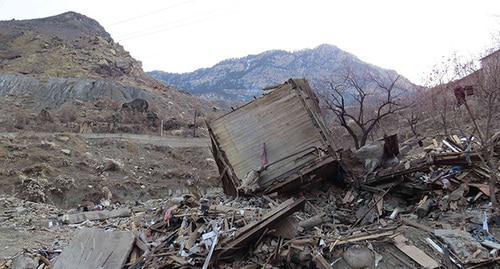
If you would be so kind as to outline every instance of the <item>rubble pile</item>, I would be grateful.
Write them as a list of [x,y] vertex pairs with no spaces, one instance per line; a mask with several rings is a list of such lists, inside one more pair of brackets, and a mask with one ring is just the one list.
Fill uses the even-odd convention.
[[[400,156],[400,164],[390,167],[379,167],[371,173],[355,176],[356,167],[347,170],[345,187],[325,183],[325,188],[285,196],[276,194],[232,197],[217,193],[204,195],[192,194],[164,200],[154,200],[104,208],[92,208],[88,211],[64,213],[53,211],[59,215],[48,229],[63,229],[69,227],[78,231],[67,247],[28,250],[0,264],[0,268],[15,268],[13,264],[28,260],[39,268],[65,268],[69,264],[83,263],[82,268],[87,268],[103,255],[84,245],[92,238],[110,237],[105,244],[111,258],[102,261],[103,268],[353,268],[495,268],[499,266],[498,252],[500,248],[498,223],[490,217],[488,173],[475,156],[473,146],[468,150],[456,141],[448,147],[449,137],[441,143],[435,141],[419,153],[407,158]],[[86,253],[87,260],[76,259]]]

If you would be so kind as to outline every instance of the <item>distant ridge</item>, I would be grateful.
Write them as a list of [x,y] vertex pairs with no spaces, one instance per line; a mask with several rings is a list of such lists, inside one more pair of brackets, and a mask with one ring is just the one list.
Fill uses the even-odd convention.
[[[386,69],[364,62],[355,56],[332,45],[324,44],[312,49],[305,49],[293,52],[281,50],[271,50],[255,55],[250,55],[240,58],[224,60],[209,68],[202,68],[192,72],[179,74],[159,71],[148,72],[151,76],[162,81],[166,84],[174,86],[206,99],[211,100],[247,101],[254,96],[259,96],[263,88],[283,82],[292,77],[308,79],[313,85],[327,78],[331,78],[332,74],[346,62],[357,72],[370,72],[375,73],[388,72],[395,75],[395,71]],[[410,83],[407,79],[403,78],[406,82]]]

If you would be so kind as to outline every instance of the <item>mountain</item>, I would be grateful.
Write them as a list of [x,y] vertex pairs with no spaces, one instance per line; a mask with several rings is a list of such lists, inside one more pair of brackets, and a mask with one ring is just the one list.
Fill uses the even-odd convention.
[[97,21],[81,14],[73,12],[67,12],[59,15],[38,19],[0,21],[0,96],[16,96],[30,99],[21,102],[18,97],[15,105],[28,108],[35,112],[45,109],[56,111],[65,105],[87,103],[92,107],[95,102],[107,100],[120,104],[138,98],[146,99],[162,118],[191,121],[194,111],[210,106],[200,99],[167,86],[146,74],[142,68],[142,64],[131,56],[122,46],[114,41],[110,35]]
[[[333,73],[347,62],[352,69],[359,73],[366,72],[381,74],[380,73],[387,72],[392,75],[397,75],[395,71],[387,70],[365,62],[355,56],[332,45],[323,44],[313,49],[306,49],[294,52],[290,52],[282,50],[273,50],[254,55],[249,55],[243,58],[229,59],[218,63],[212,67],[199,69],[193,72],[180,74],[157,71],[148,72],[151,76],[163,81],[168,85],[174,86],[206,99],[213,100],[248,101],[254,96],[259,96],[264,88],[281,83],[292,77],[307,78],[313,85],[318,85],[326,79],[331,78]],[[406,83],[410,82],[403,78]]]

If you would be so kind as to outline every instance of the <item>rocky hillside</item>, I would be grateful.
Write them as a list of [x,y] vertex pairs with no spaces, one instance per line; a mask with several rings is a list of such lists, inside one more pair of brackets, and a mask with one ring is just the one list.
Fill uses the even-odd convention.
[[362,61],[355,56],[332,45],[321,45],[313,49],[306,49],[294,52],[279,50],[272,50],[255,55],[251,55],[241,58],[225,60],[209,68],[202,68],[190,73],[177,74],[158,71],[153,71],[148,74],[169,84],[206,99],[220,99],[236,101],[245,101],[260,95],[263,88],[281,83],[292,77],[306,78],[315,84],[331,76],[346,61],[357,72],[389,72],[395,75],[395,71],[387,70]]
[[116,43],[97,21],[75,12],[69,12],[59,15],[41,19],[0,21],[0,96],[18,96],[27,101],[19,101],[16,105],[31,109],[36,113],[43,109],[54,111],[67,104],[86,102],[91,104],[104,99],[120,104],[138,98],[146,99],[161,118],[191,121],[194,111],[211,107],[199,99],[166,86],[144,73],[140,62],[134,59],[120,44]]

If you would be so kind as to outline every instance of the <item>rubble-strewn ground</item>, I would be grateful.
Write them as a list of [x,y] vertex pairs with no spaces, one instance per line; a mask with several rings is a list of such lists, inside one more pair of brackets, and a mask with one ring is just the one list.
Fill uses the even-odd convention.
[[216,167],[213,161],[207,144],[199,148],[200,139],[194,139],[194,147],[190,147],[189,139],[173,138],[161,138],[127,139],[108,138],[98,139],[85,139],[79,135],[67,134],[50,134],[22,133],[15,136],[0,136],[0,196],[0,221],[2,228],[0,239],[0,257],[11,256],[23,247],[39,246],[60,237],[67,238],[69,230],[63,229],[56,231],[48,230],[48,217],[56,217],[66,209],[82,206],[91,208],[102,203],[121,204],[130,201],[143,201],[155,198],[163,198],[186,192],[205,192],[215,186]]
[[[16,193],[18,197],[0,196],[0,220],[2,228],[0,255],[12,257],[0,263],[5,269],[22,263],[45,264],[57,262],[60,253],[79,246],[72,242],[78,232],[90,237],[94,228],[104,229],[111,233],[115,231],[127,231],[137,236],[124,268],[200,268],[208,260],[220,268],[422,268],[424,263],[448,268],[498,268],[498,259],[494,250],[500,236],[499,225],[488,215],[491,207],[480,165],[472,154],[473,166],[463,164],[463,153],[454,153],[441,141],[436,148],[432,139],[416,139],[401,143],[400,165],[379,168],[375,174],[362,177],[363,170],[356,161],[346,161],[352,173],[345,178],[347,185],[339,186],[326,182],[292,196],[267,195],[239,197],[226,197],[218,188],[202,191],[189,187],[172,195],[167,189],[174,189],[191,178],[195,180],[214,168],[198,148],[186,151],[187,160],[175,154],[175,148],[164,149],[160,153],[175,159],[186,175],[157,185],[150,172],[157,176],[168,172],[141,160],[141,154],[156,154],[154,145],[136,145],[135,154],[123,153],[131,150],[126,142],[103,140],[91,142],[70,135],[53,135],[34,144],[33,154],[42,149],[52,151],[47,156],[54,168],[41,167],[27,171],[39,171],[38,181],[24,180],[33,186],[43,185],[42,192]],[[97,175],[95,181],[86,182],[94,187],[80,189],[80,193],[68,191],[64,193],[73,195],[62,208],[46,204],[62,201],[46,190],[65,185],[51,184],[55,178],[51,171],[65,172],[63,167],[55,165],[56,156],[76,162],[71,151],[68,156],[62,149],[76,150],[82,147],[97,157],[86,160],[94,172],[105,170],[104,179]],[[27,135],[1,142],[4,148],[21,156],[31,148],[24,146],[34,137]],[[129,181],[123,178],[133,176],[152,184],[141,190],[141,183],[121,184]],[[14,191],[19,176],[27,176],[19,159],[19,175],[10,175]],[[26,201],[40,199],[41,193],[47,193],[45,203]],[[134,159],[142,169],[128,170]],[[50,174],[47,186],[41,183],[44,174]],[[102,158],[104,153],[116,162],[107,162]],[[389,176],[397,172],[404,173],[402,177]],[[80,204],[83,200],[94,203]],[[209,254],[214,243],[214,253]]]

